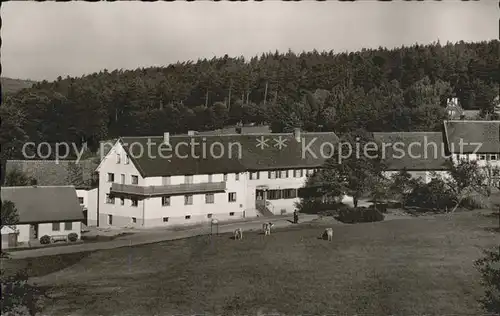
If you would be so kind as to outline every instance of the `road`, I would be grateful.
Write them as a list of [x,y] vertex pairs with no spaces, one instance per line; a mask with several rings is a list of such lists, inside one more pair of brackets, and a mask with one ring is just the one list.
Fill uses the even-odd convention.
[[[149,231],[145,230],[141,232],[130,235],[119,237],[111,241],[86,243],[69,246],[54,247],[34,249],[22,250],[16,251],[9,253],[10,258],[15,259],[20,259],[45,256],[74,253],[110,249],[131,246],[141,245],[202,235],[210,234],[210,225],[201,227],[189,228],[179,231],[153,229]],[[225,233],[232,232],[237,228],[241,228],[245,231],[256,230],[261,229],[264,222],[273,222],[276,227],[286,227],[291,225],[292,216],[280,217],[273,218],[260,218],[243,222],[231,223],[219,223],[219,233]],[[319,217],[315,215],[300,214],[300,222],[309,222]]]

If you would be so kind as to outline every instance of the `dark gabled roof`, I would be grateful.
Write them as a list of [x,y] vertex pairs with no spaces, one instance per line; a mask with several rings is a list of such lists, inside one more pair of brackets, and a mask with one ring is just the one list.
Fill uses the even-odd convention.
[[381,146],[386,145],[385,156],[383,156],[383,161],[386,167],[390,171],[407,169],[408,171],[435,170],[447,170],[447,151],[442,132],[388,132],[384,133],[380,132],[374,134],[375,141]]
[[[500,153],[500,121],[444,121],[445,135],[449,150],[454,153]],[[461,149],[460,144],[461,138],[463,143],[463,149]],[[480,145],[479,149],[476,148]]]
[[27,176],[36,179],[39,186],[59,186],[72,185],[78,188],[86,188],[90,187],[91,180],[97,166],[96,162],[93,160],[82,160],[77,162],[76,160],[61,160],[57,161],[53,160],[10,160],[6,162],[6,174],[16,169],[22,172]]
[[84,220],[83,210],[79,203],[76,193],[75,188],[71,186],[28,186],[26,187],[2,187],[1,192],[2,201],[8,200],[14,203],[18,213],[19,219],[19,224],[30,223],[57,222],[72,221],[80,221]]
[[[264,170],[302,168],[313,168],[320,167],[327,157],[321,157],[320,146],[324,143],[337,144],[339,139],[332,131],[331,133],[302,133],[301,137],[304,145],[296,140],[292,133],[274,134],[267,133],[263,134],[244,135],[240,134],[232,135],[220,135],[170,136],[170,142],[171,150],[163,152],[164,157],[171,153],[171,157],[161,158],[158,154],[158,148],[168,149],[162,144],[164,137],[124,137],[120,139],[125,150],[143,177],[224,173],[243,172],[249,170]],[[190,144],[192,140],[200,145],[195,146],[194,155],[190,154],[191,148],[184,145],[179,145],[178,150],[179,155],[175,155],[175,148],[181,143]],[[260,137],[266,138],[268,147],[261,149],[256,146]],[[215,156],[220,153],[221,143],[225,154],[219,159],[210,154],[210,149],[213,145]],[[286,146],[280,150],[273,139],[277,140],[280,136]],[[148,140],[151,144],[150,146],[153,157],[147,156]],[[305,151],[304,157],[302,153],[302,147],[310,149]],[[144,154],[140,156],[141,146],[144,150]],[[205,155],[202,148],[204,143]],[[180,157],[188,154],[186,158]]]

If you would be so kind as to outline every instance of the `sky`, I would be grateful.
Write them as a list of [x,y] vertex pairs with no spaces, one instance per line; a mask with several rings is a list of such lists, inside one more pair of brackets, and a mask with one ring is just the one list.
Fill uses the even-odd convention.
[[413,2],[382,2],[365,0],[352,2],[325,1],[282,2],[276,1],[252,2],[155,2],[151,3],[135,2],[104,2],[100,3],[80,2],[7,2],[2,4],[1,53],[2,77],[38,80],[54,80],[59,76],[80,76],[106,69],[134,69],[139,67],[160,66],[182,61],[228,55],[250,57],[274,50],[302,52],[314,49],[341,52],[384,46],[389,48],[417,43],[424,44],[436,42],[476,41],[498,39],[498,2],[491,0],[472,2],[462,2],[457,0]]

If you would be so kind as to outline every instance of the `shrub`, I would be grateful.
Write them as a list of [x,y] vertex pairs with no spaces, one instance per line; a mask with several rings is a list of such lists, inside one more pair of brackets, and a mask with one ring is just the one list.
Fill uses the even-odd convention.
[[443,181],[439,179],[434,179],[428,183],[421,183],[416,186],[413,190],[408,197],[406,205],[411,206],[428,209],[436,209],[441,210],[453,208],[455,204],[455,198],[451,191],[448,189]]
[[75,233],[72,233],[68,234],[68,240],[72,242],[74,242],[78,240],[78,235]]
[[491,203],[489,201],[488,197],[487,197],[480,195],[475,195],[464,198],[462,201],[461,204],[462,207],[470,209],[486,209],[491,207]]
[[485,288],[485,297],[480,301],[486,311],[493,314],[500,313],[500,248],[493,251],[485,251],[486,256],[474,262],[476,267],[482,275],[482,283]]
[[13,276],[4,276],[2,272],[1,283],[2,300],[1,309],[2,315],[21,316],[35,315],[38,310],[37,301],[38,297],[42,294],[40,290],[27,282],[28,278],[26,270],[22,270]]
[[50,244],[51,240],[50,236],[46,235],[42,236],[40,239],[40,243],[43,244]]
[[372,208],[366,208],[362,207],[354,208],[345,207],[340,209],[339,210],[336,219],[344,223],[352,223],[373,222],[384,221],[384,216],[381,212],[376,209]]
[[344,206],[345,204],[332,202],[326,203],[319,200],[312,199],[308,200],[303,199],[300,203],[296,203],[295,205],[297,209],[300,213],[307,214],[318,214],[323,213],[326,211],[335,211]]

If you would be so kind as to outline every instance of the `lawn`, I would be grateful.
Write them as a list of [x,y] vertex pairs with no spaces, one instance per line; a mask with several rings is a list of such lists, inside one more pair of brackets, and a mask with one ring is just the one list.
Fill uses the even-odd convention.
[[[265,237],[259,233],[246,233],[242,241],[231,240],[229,234],[211,238],[205,236],[135,247],[101,251],[79,255],[68,255],[55,261],[45,258],[7,262],[6,269],[23,266],[29,262],[34,279],[38,284],[51,287],[48,295],[54,298],[45,305],[44,315],[110,315],[235,314],[239,315],[276,312],[288,315],[308,314],[365,315],[478,315],[483,314],[476,300],[483,294],[478,275],[472,262],[481,256],[481,248],[500,245],[500,235],[490,229],[497,225],[498,218],[484,216],[482,212],[455,213],[451,218],[442,216],[395,220],[377,223],[334,226],[335,234],[333,243],[318,238],[326,224],[321,222],[277,230],[270,236]],[[71,265],[57,272],[49,265],[61,265],[65,260]],[[40,265],[50,269],[44,274]]]

